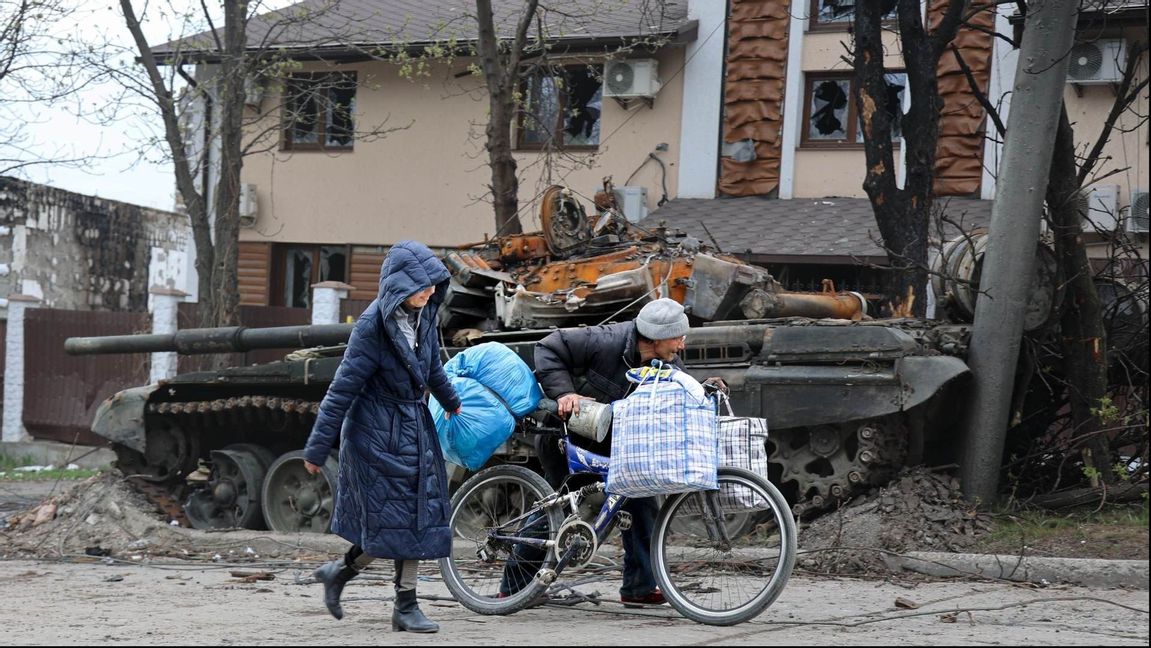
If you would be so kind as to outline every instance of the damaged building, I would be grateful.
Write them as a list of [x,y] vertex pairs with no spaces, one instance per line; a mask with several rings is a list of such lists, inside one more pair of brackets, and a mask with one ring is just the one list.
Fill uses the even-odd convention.
[[89,196],[9,177],[0,177],[0,296],[27,295],[40,299],[39,306],[53,309],[142,312],[148,310],[149,288],[156,285],[183,289],[190,262],[191,233],[186,216],[122,202]]

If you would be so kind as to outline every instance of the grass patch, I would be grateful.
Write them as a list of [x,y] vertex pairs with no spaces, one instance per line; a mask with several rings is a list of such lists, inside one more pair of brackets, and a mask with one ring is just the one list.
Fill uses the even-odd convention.
[[82,468],[78,469],[55,468],[38,471],[20,471],[15,469],[26,466],[41,465],[31,455],[13,456],[0,452],[0,481],[33,481],[66,480],[79,480],[86,479],[100,473],[100,470]]
[[993,530],[979,542],[979,550],[986,553],[1015,553],[1025,547],[1037,555],[1048,555],[1070,557],[1142,558],[1147,555],[1148,528],[1149,519],[1147,500],[1135,503],[1107,505],[1100,510],[1090,506],[1055,512],[1041,509],[1021,509],[1001,510],[993,515]]

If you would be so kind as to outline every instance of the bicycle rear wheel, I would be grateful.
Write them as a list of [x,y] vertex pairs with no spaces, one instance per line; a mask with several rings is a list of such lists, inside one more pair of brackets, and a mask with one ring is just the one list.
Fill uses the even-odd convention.
[[[721,468],[718,476],[719,490],[678,494],[668,497],[657,519],[652,539],[652,558],[654,574],[668,602],[687,618],[709,625],[735,625],[759,616],[779,596],[791,574],[796,556],[796,526],[785,499],[773,485],[761,476],[743,469]],[[709,533],[704,514],[709,498],[712,508],[722,513],[723,534],[717,534],[718,524]],[[745,524],[749,511],[762,521],[753,525]]]
[[534,578],[541,568],[553,569],[557,561],[554,549],[540,550],[510,541],[493,539],[491,534],[549,540],[554,538],[564,518],[556,508],[538,511],[518,520],[531,511],[536,502],[553,491],[543,478],[528,469],[513,465],[498,465],[481,471],[465,482],[452,499],[451,525],[453,540],[451,556],[440,560],[440,567],[447,587],[461,604],[478,614],[501,615],[519,611],[537,599],[548,587]]

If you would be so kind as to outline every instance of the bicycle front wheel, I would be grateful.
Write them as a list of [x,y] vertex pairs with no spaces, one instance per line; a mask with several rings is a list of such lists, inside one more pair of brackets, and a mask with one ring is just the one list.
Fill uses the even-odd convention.
[[[719,490],[676,494],[667,498],[656,523],[652,539],[652,558],[654,574],[668,602],[684,616],[697,622],[712,625],[734,625],[756,617],[775,601],[784,588],[794,566],[797,545],[795,523],[785,498],[770,482],[755,473],[736,468],[721,468],[718,476]],[[760,522],[748,525],[749,515]]]
[[513,465],[498,465],[481,471],[465,482],[453,496],[450,523],[453,539],[451,556],[440,560],[441,571],[447,587],[461,604],[478,614],[501,615],[519,611],[537,599],[548,587],[534,578],[540,570],[554,568],[557,561],[554,549],[540,549],[515,541],[516,538],[552,540],[563,520],[561,513],[554,508],[532,512],[535,504],[553,491],[542,477],[528,469]]

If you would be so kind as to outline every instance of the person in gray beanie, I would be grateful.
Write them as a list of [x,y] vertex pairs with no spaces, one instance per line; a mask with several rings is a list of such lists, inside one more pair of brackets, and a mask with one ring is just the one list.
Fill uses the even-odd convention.
[[[606,404],[625,398],[634,386],[625,378],[627,370],[658,359],[682,370],[683,366],[678,354],[684,350],[689,321],[682,305],[671,299],[662,298],[650,302],[641,309],[634,321],[597,326],[556,330],[536,344],[534,358],[536,376],[545,394],[557,401],[559,414],[565,418],[579,411],[581,400],[590,399]],[[630,607],[666,603],[656,584],[650,562],[651,535],[658,510],[654,498],[634,498],[623,507],[632,517],[631,527],[622,532],[624,551],[623,585],[620,589],[621,602]],[[536,435],[536,452],[549,485],[558,489],[568,475],[566,459],[554,436]],[[566,440],[598,454],[610,455],[611,434],[601,443],[572,436]],[[517,583],[510,570],[506,570],[500,593],[507,595],[519,590],[524,583]],[[519,574],[535,573],[529,569],[516,569]]]

